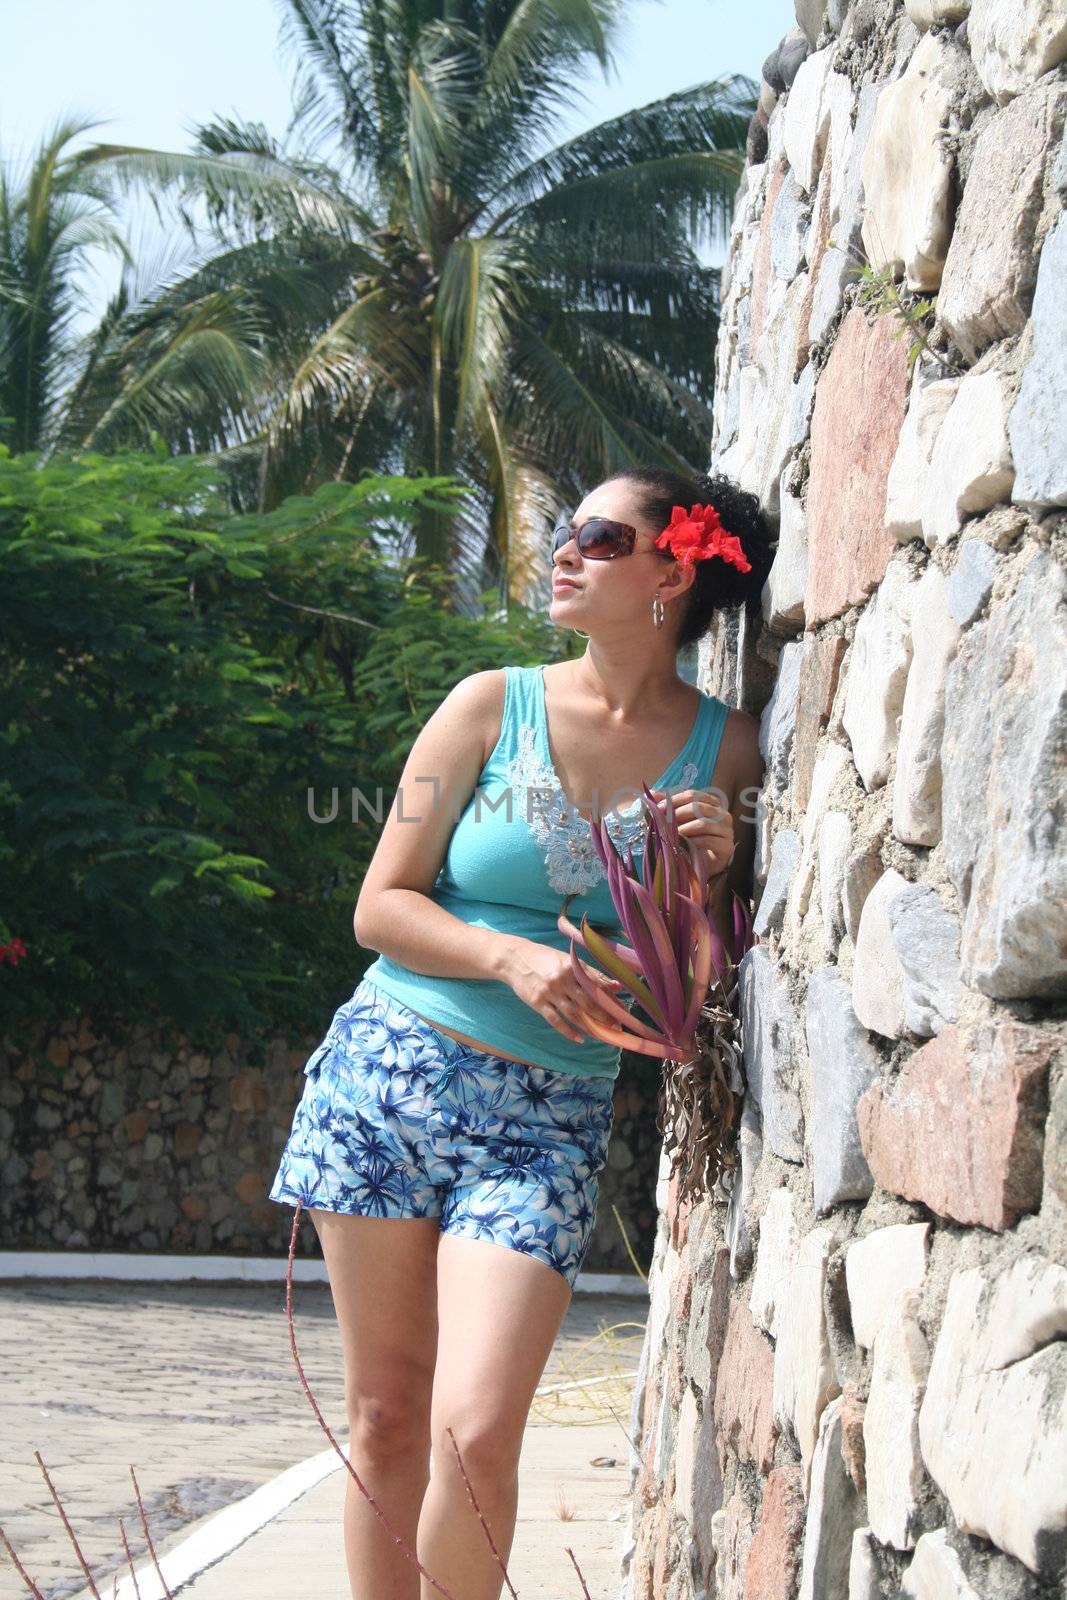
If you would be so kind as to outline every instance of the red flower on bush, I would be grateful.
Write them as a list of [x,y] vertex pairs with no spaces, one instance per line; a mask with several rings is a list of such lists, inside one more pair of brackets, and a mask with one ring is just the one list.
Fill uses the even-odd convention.
[[17,966],[19,960],[25,957],[28,949],[20,938],[16,937],[0,946],[0,962],[7,961],[13,966]]
[[661,549],[670,549],[674,556],[684,564],[717,556],[743,572],[751,571],[751,565],[745,556],[739,538],[726,533],[714,506],[695,503],[688,514],[682,506],[673,506],[671,521],[654,542]]

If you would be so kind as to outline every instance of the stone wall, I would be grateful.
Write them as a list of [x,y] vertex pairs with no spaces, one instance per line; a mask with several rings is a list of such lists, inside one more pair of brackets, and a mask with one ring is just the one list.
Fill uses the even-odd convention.
[[[724,273],[713,464],[759,494],[780,533],[760,626],[748,620],[714,642],[702,665],[706,686],[761,715],[767,774],[759,814],[757,946],[744,961],[745,1091],[737,1179],[724,1199],[682,1208],[662,1167],[649,1325],[631,1416],[632,1518],[622,1577],[623,1600],[850,1600],[1060,1596],[1067,1566],[1067,975],[1065,507],[1067,503],[1067,13],[1062,0],[797,0],[798,25],[767,62]],[[893,283],[910,307],[931,300],[915,365],[890,300]],[[883,273],[883,313],[860,303],[862,262]]]
[[[303,1084],[303,1068],[319,1036],[297,1045],[278,1035],[251,1042],[231,1033],[214,1053],[181,1035],[169,1042],[150,1029],[134,1029],[125,1044],[97,1037],[89,1017],[39,1035],[32,1048],[21,1052],[0,1041],[0,1249],[79,1250],[281,1256],[287,1255],[294,1211],[266,1198]],[[655,1086],[645,1070],[629,1071],[625,1063],[614,1092],[615,1121],[606,1169],[601,1174],[597,1224],[584,1265],[586,1271],[632,1273],[633,1266],[613,1208],[617,1208],[639,1262],[646,1267],[654,1246],[657,1218],[654,1200],[659,1141],[655,1128]],[[310,1220],[302,1225],[297,1254],[321,1256]]]

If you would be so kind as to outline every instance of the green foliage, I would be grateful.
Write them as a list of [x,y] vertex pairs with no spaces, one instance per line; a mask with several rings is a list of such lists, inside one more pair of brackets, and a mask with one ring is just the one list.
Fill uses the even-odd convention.
[[[366,813],[353,825],[348,796],[382,785],[387,814],[404,756],[417,729],[458,679],[480,668],[549,659],[560,652],[560,635],[542,616],[517,611],[508,622],[458,614],[433,600],[442,575],[398,563],[390,550],[427,505],[451,515],[463,491],[447,479],[368,478],[287,500],[268,516],[235,516],[223,493],[218,469],[199,460],[140,455],[41,460],[0,451],[0,577],[5,615],[1,645],[0,942],[19,936],[28,949],[17,967],[0,966],[0,998],[6,1034],[88,1012],[103,1025],[157,1020],[206,1034],[277,1027],[296,1035],[313,1031],[351,989],[371,957],[353,941],[352,910],[379,828]],[[341,796],[335,823],[311,820],[329,814],[332,786]]]
[[[928,337],[937,300],[907,292],[898,284],[893,264],[889,262],[877,270],[853,248],[851,252],[856,262],[849,272],[857,284],[856,302],[876,316],[889,316],[897,320],[895,338],[908,337],[908,366],[911,371],[921,352],[925,351],[946,371],[950,366],[943,353],[932,350]],[[839,248],[831,237],[827,247]]]
[[[268,506],[330,478],[356,478],[362,470],[450,473],[475,492],[451,520],[426,511],[414,522],[417,553],[512,598],[529,593],[538,541],[559,501],[577,499],[596,479],[633,462],[703,465],[711,425],[719,272],[703,264],[700,245],[726,236],[757,85],[742,76],[723,77],[630,111],[553,148],[549,134],[592,70],[609,67],[626,0],[283,0],[282,11],[297,71],[295,121],[284,143],[236,117],[201,128],[191,153],[94,146],[78,168],[145,191],[182,218],[209,216],[210,230],[191,228],[194,259],[141,284],[132,269],[91,341],[56,436],[67,450],[141,448],[155,429],[174,451],[225,453],[244,505]],[[335,170],[318,156],[325,137],[337,153]]]

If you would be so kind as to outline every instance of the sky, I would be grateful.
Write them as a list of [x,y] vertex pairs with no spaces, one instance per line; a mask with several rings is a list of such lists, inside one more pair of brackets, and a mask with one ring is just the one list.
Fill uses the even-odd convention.
[[[64,116],[96,117],[104,123],[90,138],[174,149],[187,147],[192,128],[215,117],[237,114],[247,121],[261,120],[273,134],[284,135],[290,108],[291,65],[280,50],[280,0],[153,0],[37,0],[36,5],[0,0],[4,47],[0,55],[0,152],[5,160],[26,152]],[[795,22],[793,0],[629,0],[613,76],[606,82],[596,68],[584,92],[576,95],[573,116],[557,130],[545,130],[549,145],[625,110],[720,75],[739,72],[758,80],[763,60]]]

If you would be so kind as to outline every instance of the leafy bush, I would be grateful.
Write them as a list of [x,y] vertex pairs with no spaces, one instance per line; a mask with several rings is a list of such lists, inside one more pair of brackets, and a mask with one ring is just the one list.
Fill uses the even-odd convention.
[[[195,459],[129,455],[41,461],[0,451],[0,694],[0,940],[24,940],[26,956],[0,973],[5,1032],[87,1013],[101,1026],[163,1022],[210,1039],[233,1029],[253,1035],[267,1026],[299,1034],[314,1031],[354,985],[371,956],[353,942],[352,909],[379,830],[366,813],[357,827],[347,820],[351,790],[383,787],[386,813],[412,736],[458,678],[481,668],[553,659],[568,645],[543,616],[514,608],[508,620],[456,613],[445,574],[399,562],[392,551],[421,508],[453,509],[462,490],[445,479],[369,478],[289,499],[267,516],[235,516],[216,468]],[[334,784],[342,797],[336,823],[316,825],[309,814],[309,788],[322,815]]]

